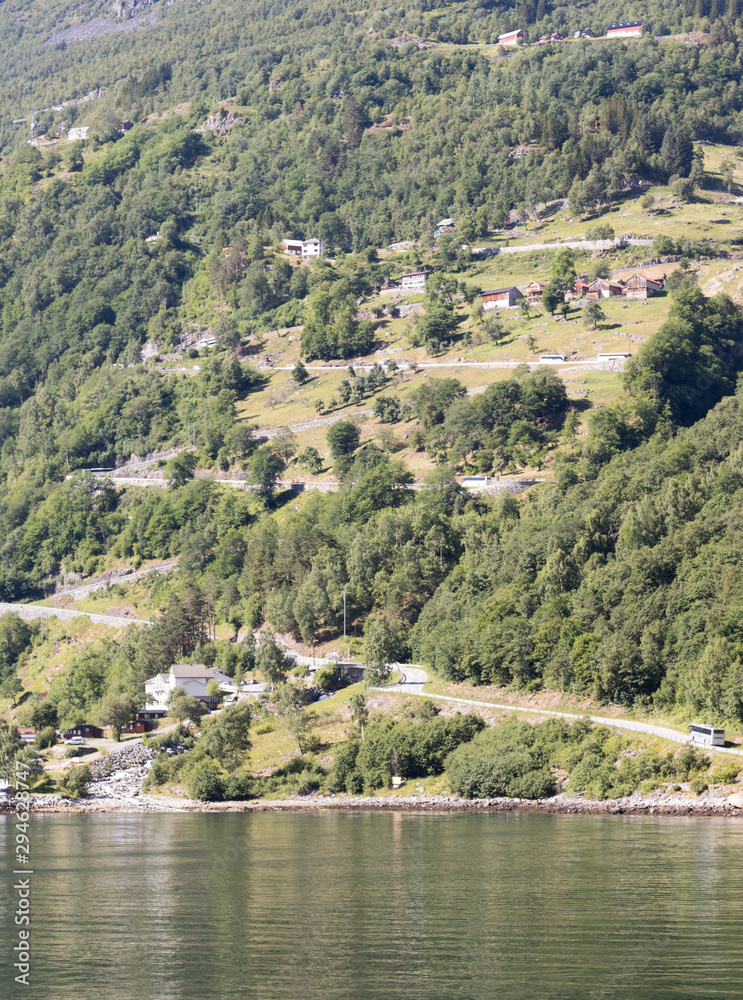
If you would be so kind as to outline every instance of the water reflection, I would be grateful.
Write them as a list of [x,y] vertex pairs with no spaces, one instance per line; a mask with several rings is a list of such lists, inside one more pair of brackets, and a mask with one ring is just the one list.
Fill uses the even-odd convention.
[[[13,985],[7,945],[0,955],[1,995],[66,1000],[94,995],[119,1000],[204,1000],[239,997],[273,1000],[409,1000],[495,997],[573,1000],[604,997],[661,1000],[738,996],[743,966],[739,951],[742,826],[737,821],[545,816],[510,814],[463,815],[319,813],[315,814],[203,814],[34,817],[33,986],[8,993],[4,984]],[[10,916],[12,879],[1,882],[3,942],[15,936]],[[0,851],[5,869],[12,865],[12,825],[0,819]]]

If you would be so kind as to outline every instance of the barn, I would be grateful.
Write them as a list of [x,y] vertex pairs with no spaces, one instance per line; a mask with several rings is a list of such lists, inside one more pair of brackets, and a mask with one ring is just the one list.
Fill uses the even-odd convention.
[[606,37],[641,37],[646,22],[643,20],[629,22],[612,24],[607,28]]
[[665,275],[661,278],[652,278],[648,276],[637,273],[628,279],[625,286],[624,294],[627,299],[646,299],[652,296],[661,294],[665,286]]
[[503,45],[518,45],[527,42],[527,34],[521,29],[517,29],[498,36],[498,44]]
[[484,311],[487,311],[499,308],[510,308],[516,305],[519,299],[524,297],[519,289],[514,286],[510,287],[483,291],[481,296],[483,304]]

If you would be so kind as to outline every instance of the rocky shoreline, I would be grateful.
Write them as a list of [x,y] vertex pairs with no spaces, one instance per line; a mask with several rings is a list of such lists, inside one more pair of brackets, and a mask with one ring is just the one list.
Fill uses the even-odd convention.
[[[205,802],[179,797],[142,792],[142,782],[155,755],[154,749],[139,744],[124,748],[91,766],[93,777],[87,797],[76,799],[61,795],[34,795],[31,800],[31,811],[37,813],[274,812],[337,811],[400,811],[442,813],[453,812],[510,812],[515,811],[573,815],[637,815],[678,817],[743,816],[743,792],[724,793],[713,789],[697,796],[686,791],[674,792],[659,790],[646,794],[635,793],[619,799],[596,801],[565,792],[543,800],[507,798],[465,799],[452,795],[413,794],[372,796],[326,795],[315,793],[301,797],[281,799],[258,799],[243,801]],[[12,798],[0,799],[0,814],[15,812],[21,803]]]
[[[446,795],[357,796],[312,794],[304,797],[281,799],[259,799],[244,801],[204,802],[170,796],[152,795],[141,792],[141,782],[149,765],[148,761],[112,771],[91,784],[87,798],[75,799],[60,795],[32,796],[31,811],[37,813],[241,812],[374,811],[400,811],[437,813],[460,812],[535,812],[544,814],[681,817],[743,816],[743,794],[724,795],[714,791],[696,796],[680,793],[656,792],[646,795],[636,794],[613,800],[596,801],[569,794],[562,794],[543,800],[531,800],[507,798],[467,799]],[[15,799],[0,800],[0,814],[15,812],[19,804]]]

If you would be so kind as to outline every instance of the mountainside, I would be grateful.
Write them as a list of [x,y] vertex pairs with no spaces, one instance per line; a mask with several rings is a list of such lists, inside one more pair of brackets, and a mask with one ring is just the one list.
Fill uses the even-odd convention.
[[[743,25],[737,3],[548,5],[415,7],[399,12],[312,3],[224,3],[175,0],[170,4],[1,5],[0,29],[0,601],[44,600],[65,582],[179,555],[179,573],[138,590],[141,617],[162,615],[156,629],[103,641],[67,658],[34,628],[7,621],[2,693],[50,689],[64,719],[96,710],[107,690],[141,691],[142,680],[172,657],[197,656],[238,673],[254,664],[252,642],[228,642],[266,622],[310,647],[338,643],[345,622],[385,658],[418,657],[447,679],[554,689],[645,708],[743,721],[742,637],[737,622],[741,338],[739,267],[743,136]],[[640,17],[647,21],[645,37],[628,40],[585,37],[507,49],[496,44],[499,33],[524,24],[530,41]],[[619,294],[589,302],[577,289],[653,271],[664,294],[642,300]],[[522,496],[476,496],[461,489],[462,474],[547,480]],[[540,280],[543,291],[514,309],[490,311],[481,293]],[[282,251],[282,239],[323,240],[323,257],[303,260]],[[280,482],[300,478],[334,492],[291,494]],[[131,483],[92,476],[132,460]],[[219,476],[248,479],[250,492],[218,485]],[[700,30],[694,45],[653,37]],[[531,371],[543,351],[559,363]],[[402,274],[422,276],[419,287],[404,288]],[[607,366],[596,354],[633,355]]]

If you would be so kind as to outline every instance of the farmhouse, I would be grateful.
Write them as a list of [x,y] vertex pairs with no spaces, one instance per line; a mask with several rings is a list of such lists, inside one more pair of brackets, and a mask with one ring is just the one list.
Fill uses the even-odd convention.
[[483,305],[484,312],[498,308],[512,308],[517,304],[518,300],[524,297],[520,290],[514,286],[510,287],[483,291],[481,296]]
[[424,288],[427,280],[431,273],[428,269],[415,272],[412,272],[401,275],[399,282],[403,289],[412,290],[419,290]]
[[211,680],[216,680],[220,683],[230,683],[230,677],[222,669],[200,665],[178,665],[171,665],[169,673],[160,673],[146,680],[144,684],[147,701],[146,710],[161,709],[166,708],[169,694],[177,687],[182,687],[187,695],[199,698],[209,707],[216,707],[219,698],[207,694],[206,687]]
[[503,45],[516,45],[527,42],[527,34],[521,29],[517,29],[498,36],[498,44]]
[[292,239],[284,239],[282,242],[282,252],[289,255],[298,256],[305,258],[314,257],[322,257],[324,250],[324,242],[315,238],[313,238],[305,241]]
[[71,141],[87,140],[91,128],[86,126],[84,127],[74,127],[69,130],[67,134],[67,139]]
[[589,300],[594,300],[619,296],[623,295],[623,289],[621,284],[602,278],[597,278],[588,285],[586,296]]
[[530,304],[537,306],[541,305],[543,294],[547,283],[533,280],[528,283],[524,289],[524,295]]
[[68,731],[62,734],[62,739],[70,739],[74,737],[81,737],[91,739],[102,739],[104,735],[103,729],[94,725],[80,723],[73,727]]
[[316,238],[310,238],[312,239],[303,242],[303,256],[308,257],[322,257],[324,250],[324,242]]
[[641,37],[646,22],[643,20],[629,22],[612,24],[607,28],[606,37]]
[[646,299],[652,296],[660,294],[663,290],[665,286],[665,276],[657,279],[636,273],[627,280],[623,294],[629,299]]

